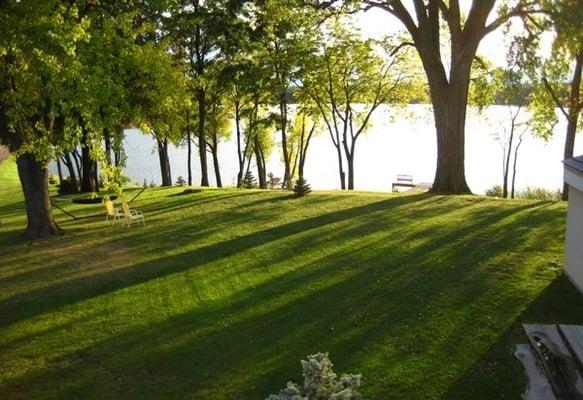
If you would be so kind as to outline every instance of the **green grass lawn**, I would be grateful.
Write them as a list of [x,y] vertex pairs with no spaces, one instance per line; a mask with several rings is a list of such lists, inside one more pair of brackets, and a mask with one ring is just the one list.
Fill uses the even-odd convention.
[[[519,329],[522,322],[554,322],[581,323],[583,300],[562,274],[565,204],[549,202],[500,201],[479,197],[448,197],[417,194],[413,195],[317,193],[298,200],[282,192],[208,190],[182,196],[179,189],[149,189],[131,205],[145,213],[148,226],[129,229],[107,226],[101,217],[73,220],[56,209],[55,216],[68,235],[28,244],[19,239],[25,222],[13,161],[0,163],[0,399],[262,399],[283,387],[288,380],[301,381],[299,360],[317,351],[328,351],[338,371],[364,374],[362,392],[369,399],[517,399],[525,386],[522,367],[512,356],[512,345],[525,341]],[[79,217],[104,213],[101,206],[71,205],[65,200],[62,205]]]

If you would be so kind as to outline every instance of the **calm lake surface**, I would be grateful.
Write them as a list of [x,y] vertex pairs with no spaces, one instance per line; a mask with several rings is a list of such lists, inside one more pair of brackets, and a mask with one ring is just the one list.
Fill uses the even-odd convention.
[[[436,139],[431,108],[425,105],[411,105],[397,111],[388,107],[380,107],[373,116],[370,129],[358,139],[355,160],[355,186],[357,190],[389,191],[397,174],[409,174],[413,176],[415,183],[432,182],[435,170],[436,154]],[[502,170],[502,145],[494,136],[509,125],[509,108],[505,106],[493,106],[480,113],[475,110],[469,110],[466,128],[466,175],[468,183],[474,193],[480,193],[497,184],[501,184]],[[566,125],[565,120],[560,120],[553,137],[548,141],[526,134],[519,153],[517,172],[517,189],[533,186],[556,189],[562,186],[562,158]],[[161,180],[158,156],[153,138],[137,130],[126,130],[125,147],[127,155],[127,166],[124,173],[140,184],[145,180],[159,184]],[[308,151],[305,173],[308,181],[314,189],[339,189],[336,154],[327,131],[323,130],[319,135],[313,138]],[[235,186],[238,168],[235,135],[232,139],[219,145],[222,180],[225,186]],[[187,155],[186,146],[171,146],[170,153],[173,182],[180,176],[187,178]],[[281,177],[283,172],[279,132],[274,132],[276,143],[267,166],[267,171]],[[200,184],[200,167],[197,148],[193,146],[193,171],[195,184]],[[575,154],[583,154],[583,142],[577,141]],[[214,183],[211,154],[209,154],[210,180]],[[527,121],[529,116],[525,113],[522,120]],[[256,169],[252,169],[256,177]]]

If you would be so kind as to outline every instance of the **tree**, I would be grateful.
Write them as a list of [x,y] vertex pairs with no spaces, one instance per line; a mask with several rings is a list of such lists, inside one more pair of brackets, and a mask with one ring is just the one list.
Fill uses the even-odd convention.
[[42,3],[26,1],[4,1],[0,3],[0,141],[16,154],[19,175],[25,199],[27,217],[26,238],[33,239],[58,234],[62,232],[55,222],[52,213],[48,189],[48,161],[52,158],[54,149],[73,138],[78,138],[78,132],[75,128],[68,113],[68,104],[75,101],[70,83],[78,81],[79,62],[76,50],[79,42],[87,39],[88,20],[78,17],[78,9],[74,6],[66,7],[59,2],[48,0]]
[[[497,104],[507,107],[508,119],[504,120],[495,127],[496,131],[494,135],[497,141],[501,144],[503,153],[502,158],[502,196],[514,198],[518,153],[524,139],[525,134],[530,130],[529,118],[524,116],[527,107],[530,102],[531,93],[527,75],[518,70],[509,68],[495,68],[475,79],[470,89],[470,99],[482,109],[486,106]],[[511,176],[511,189],[509,193],[509,180]]]
[[208,86],[213,77],[208,75],[216,61],[221,59],[222,50],[231,25],[236,25],[236,20],[244,2],[235,0],[202,0],[173,0],[170,7],[163,20],[162,29],[170,40],[172,51],[186,64],[188,76],[191,80],[191,89],[193,97],[197,104],[197,133],[199,153],[201,168],[201,186],[209,186],[207,151],[207,130],[205,126],[207,118]]
[[[533,111],[535,131],[542,137],[550,136],[558,120],[554,108],[558,108],[560,113],[567,121],[564,155],[565,160],[573,157],[576,134],[581,127],[580,117],[583,110],[583,89],[582,82],[583,60],[583,31],[580,24],[583,19],[583,3],[576,0],[541,0],[539,17],[524,18],[525,33],[515,38],[511,60],[529,73],[532,81],[537,83],[530,107]],[[554,37],[550,54],[541,54],[541,37],[544,32],[551,32]],[[563,200],[568,200],[568,186],[565,182],[563,193]]]
[[269,87],[272,92],[273,100],[278,109],[277,123],[281,136],[282,153],[284,166],[283,188],[292,189],[292,159],[289,146],[289,104],[291,99],[292,83],[298,79],[302,64],[316,49],[317,26],[314,13],[308,8],[298,7],[298,0],[268,0],[263,2],[256,8],[255,19],[257,40],[261,43],[264,51],[256,53],[263,68],[263,73],[267,73],[269,77]]
[[293,178],[296,174],[301,181],[304,177],[304,171],[307,154],[310,143],[313,136],[318,133],[320,128],[317,110],[312,110],[302,107],[296,114],[294,122],[291,128],[290,143],[290,156],[292,160],[291,167],[291,175]]
[[[406,62],[406,53],[401,46],[394,46],[388,59],[383,59],[376,48],[382,44],[371,40],[360,39],[357,32],[342,27],[338,22],[330,26],[330,36],[323,46],[322,53],[305,71],[305,89],[310,95],[317,106],[326,125],[337,152],[341,189],[354,190],[354,164],[357,140],[369,128],[371,116],[382,103],[400,104],[406,99],[402,84],[406,80],[406,76],[400,68]],[[345,158],[348,171],[346,183],[343,163]]]
[[[536,1],[520,0],[512,7],[499,0],[473,0],[467,13],[462,10],[459,0],[442,1],[438,0],[412,0],[410,8],[408,3],[400,0],[319,0],[319,6],[328,9],[333,9],[336,4],[343,4],[367,10],[373,8],[384,10],[399,21],[407,30],[412,40],[411,44],[416,50],[421,60],[429,86],[430,97],[433,108],[437,139],[437,163],[432,191],[437,193],[452,194],[471,193],[465,178],[465,126],[471,67],[479,45],[484,37],[498,28],[512,17],[525,14]],[[444,39],[449,39],[449,47],[445,52],[442,46]],[[501,5],[495,13],[494,9],[497,3]],[[443,28],[440,23],[443,19],[446,23]]]
[[181,139],[186,122],[184,117],[190,106],[187,77],[184,72],[165,51],[166,47],[164,42],[160,43],[146,43],[134,52],[134,75],[132,79],[137,95],[134,100],[139,109],[140,128],[144,131],[152,134],[156,141],[160,164],[162,182],[162,186],[172,186],[171,170],[168,149],[170,143],[178,143]]
[[220,141],[227,140],[231,137],[232,130],[231,121],[231,113],[228,107],[226,96],[226,89],[214,84],[214,88],[210,90],[209,99],[208,120],[206,125],[207,135],[209,139],[208,146],[213,158],[213,162],[217,187],[223,187],[222,183],[218,153],[218,148]]

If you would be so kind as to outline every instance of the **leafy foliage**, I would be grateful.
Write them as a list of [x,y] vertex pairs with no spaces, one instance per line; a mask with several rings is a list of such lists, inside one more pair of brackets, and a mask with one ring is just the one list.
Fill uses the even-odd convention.
[[343,374],[339,379],[337,375],[333,370],[333,365],[328,357],[328,353],[318,353],[313,355],[309,355],[306,360],[302,360],[301,363],[303,372],[304,382],[302,386],[289,382],[286,388],[282,389],[278,395],[270,395],[266,400],[359,400],[363,398],[356,390],[361,384],[361,375]]

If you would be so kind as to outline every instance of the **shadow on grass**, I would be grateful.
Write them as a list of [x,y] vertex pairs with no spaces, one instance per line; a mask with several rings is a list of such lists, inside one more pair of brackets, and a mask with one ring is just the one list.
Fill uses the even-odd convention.
[[[158,259],[112,272],[103,272],[87,277],[69,280],[55,285],[32,290],[6,299],[0,302],[0,326],[6,326],[20,320],[38,315],[78,301],[151,280],[163,276],[180,272],[206,264],[235,254],[291,235],[316,229],[325,225],[357,217],[361,215],[381,210],[387,210],[427,199],[427,196],[411,196],[382,201],[318,216],[267,229],[221,242],[170,258]],[[138,243],[145,241],[154,241],[166,246],[169,240],[155,232],[141,230],[132,232],[132,241]],[[168,232],[174,232],[180,228],[172,227]],[[175,238],[170,238],[170,242],[176,245]],[[13,312],[16,308],[20,312]]]
[[526,376],[522,365],[514,357],[515,345],[528,342],[522,328],[523,323],[564,324],[582,324],[583,297],[573,286],[565,275],[561,275],[550,284],[534,299],[529,304],[523,305],[524,309],[519,314],[500,335],[495,343],[486,351],[479,355],[478,360],[465,370],[448,389],[444,399],[480,398],[489,399],[507,398],[512,399],[520,398],[526,387]]
[[[269,228],[180,254],[85,278],[72,280],[7,299],[0,306],[3,324],[9,324],[107,293],[198,267],[281,239],[287,242],[279,255],[255,259],[252,268],[264,269],[295,256],[320,249],[323,242],[328,242],[329,255],[324,253],[253,287],[239,289],[226,298],[141,327],[130,326],[126,331],[50,362],[49,368],[7,381],[0,388],[8,397],[42,394],[47,398],[145,398],[221,398],[256,399],[277,391],[288,379],[299,380],[299,359],[317,351],[329,351],[339,370],[364,373],[366,396],[373,399],[411,398],[478,399],[503,398],[512,382],[502,384],[482,372],[481,360],[475,363],[473,351],[477,351],[496,378],[514,380],[509,365],[520,367],[505,357],[512,334],[522,318],[554,319],[560,308],[558,299],[572,299],[572,290],[562,277],[540,292],[516,284],[517,279],[537,280],[542,265],[520,269],[523,251],[544,251],[561,230],[560,211],[539,203],[526,203],[520,207],[473,210],[470,204],[454,207],[446,197],[421,195],[393,198]],[[408,215],[407,221],[418,225],[431,216],[445,216],[463,210],[467,218],[445,224],[439,220],[417,229],[395,225]],[[135,240],[164,240],[167,233],[141,231]],[[500,272],[494,268],[499,261],[518,267]],[[530,235],[529,230],[544,229],[545,235]],[[362,246],[344,246],[345,242],[360,241]],[[502,333],[498,341],[488,335]],[[570,313],[581,306],[576,300]],[[474,396],[470,386],[480,387]]]

